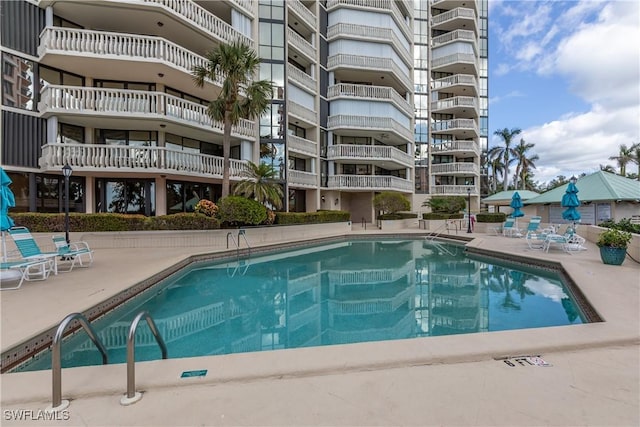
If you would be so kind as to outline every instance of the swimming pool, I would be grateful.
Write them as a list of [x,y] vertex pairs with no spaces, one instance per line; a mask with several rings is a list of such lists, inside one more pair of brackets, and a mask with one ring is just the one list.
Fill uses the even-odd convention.
[[[536,269],[466,254],[462,245],[421,240],[352,240],[263,255],[235,261],[196,263],[177,273],[93,323],[109,353],[110,363],[123,363],[126,358],[126,337],[131,320],[142,310],[147,310],[153,317],[167,345],[169,357],[173,358],[349,343],[576,324],[583,323],[585,319],[556,270]],[[83,332],[66,339],[63,345],[63,367],[101,364],[101,356]],[[146,324],[141,324],[136,335],[136,360],[159,359],[160,352]],[[15,371],[50,369],[50,354],[46,351]]]

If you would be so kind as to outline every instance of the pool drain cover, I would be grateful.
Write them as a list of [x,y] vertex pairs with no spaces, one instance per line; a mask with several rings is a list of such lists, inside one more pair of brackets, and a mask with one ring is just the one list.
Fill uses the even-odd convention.
[[524,366],[551,367],[552,365],[544,360],[540,355],[529,355],[525,356],[521,356],[501,358],[494,359],[500,361],[511,367]]

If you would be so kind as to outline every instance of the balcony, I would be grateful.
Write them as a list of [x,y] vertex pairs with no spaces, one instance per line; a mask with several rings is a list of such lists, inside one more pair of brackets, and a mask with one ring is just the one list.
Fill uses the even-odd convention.
[[328,177],[328,189],[344,191],[383,191],[390,190],[408,193],[412,193],[414,185],[412,181],[393,176],[356,175],[334,175]]
[[[331,160],[347,162],[355,162],[360,163],[364,162],[376,164],[389,170],[399,169],[403,169],[407,167],[413,167],[414,163],[414,157],[391,146],[352,145],[332,145],[327,148],[327,159]],[[395,167],[388,164],[395,163]]]
[[454,154],[460,157],[480,156],[480,152],[478,143],[474,141],[456,140],[439,144],[433,144],[431,147],[431,154],[435,155]]
[[358,271],[328,271],[328,282],[330,286],[360,285],[363,284],[388,283],[392,283],[410,276],[414,270],[414,263],[408,263],[399,268],[388,269],[384,268],[376,269],[366,269]]
[[294,82],[302,88],[314,95],[318,94],[317,93],[317,81],[312,77],[306,73],[291,64],[287,64],[287,75],[288,79]]
[[433,133],[451,134],[457,139],[462,139],[478,137],[479,135],[477,124],[473,119],[455,119],[451,120],[439,121],[432,124],[431,129]]
[[478,116],[478,110],[477,112],[478,104],[477,99],[473,97],[463,96],[454,96],[454,97],[442,99],[432,102],[431,105],[432,112],[447,114],[451,114],[458,118],[474,118]]
[[[54,115],[60,115],[70,118],[76,125],[92,124],[96,127],[107,124],[116,127],[130,122],[129,127],[141,129],[157,129],[159,122],[182,128],[185,133],[191,128],[199,133],[203,140],[211,140],[211,133],[223,136],[223,122],[213,121],[207,114],[207,106],[192,102],[160,92],[154,92],[84,87],[49,85],[42,91],[38,109],[44,118]],[[257,132],[255,122],[243,119],[240,123],[232,128],[232,137],[257,140]]]
[[462,53],[456,53],[437,58],[431,60],[432,71],[444,72],[456,74],[468,74],[471,70],[475,76],[478,72],[477,65],[477,59],[474,54]]
[[[59,172],[64,165],[68,164],[73,167],[74,171],[83,172],[106,172],[143,173],[150,176],[154,176],[158,174],[168,174],[184,176],[215,178],[222,179],[223,169],[223,158],[204,154],[199,154],[168,149],[164,147],[153,147],[95,144],[65,144],[47,144],[42,147],[42,155],[39,160],[39,166],[43,172]],[[244,179],[244,173],[248,168],[245,161],[231,159],[230,178],[234,180]]]
[[414,136],[412,130],[396,121],[388,117],[380,117],[349,115],[334,115],[328,117],[327,128],[339,135],[352,135],[356,133],[361,136],[369,136],[380,140],[387,144],[400,145],[413,143]]
[[478,175],[480,170],[478,165],[474,163],[468,162],[453,162],[455,163],[432,164],[431,167],[431,174],[456,175]]
[[298,52],[306,57],[309,62],[314,63],[316,62],[316,57],[317,51],[315,47],[301,36],[293,30],[291,28],[287,28],[287,33],[289,45],[291,47]]
[[295,15],[300,19],[311,29],[317,29],[317,18],[314,12],[309,9],[299,0],[287,0],[286,4]]
[[311,157],[316,157],[318,153],[318,145],[316,142],[300,137],[293,135],[287,135],[287,146],[288,150],[293,152]]
[[[327,10],[330,14],[335,9],[342,7],[355,8],[360,8],[381,13],[390,14],[398,27],[400,29],[407,40],[413,40],[413,30],[406,22],[405,15],[398,6],[396,0],[327,0],[326,5]],[[411,17],[413,13],[413,6],[404,1],[406,12]]]
[[479,196],[478,190],[475,186],[461,185],[433,185],[430,189],[430,193],[436,195],[467,195],[467,189],[471,188],[471,196]]
[[318,121],[318,117],[316,112],[292,101],[288,101],[287,106],[287,112],[296,118],[305,122],[309,125],[313,126],[317,126]]
[[346,38],[383,43],[391,43],[394,49],[402,58],[407,66],[411,66],[413,61],[411,53],[409,51],[409,43],[401,40],[392,29],[345,23],[340,23],[330,26],[327,30],[327,40],[330,42],[339,38]]
[[330,101],[340,97],[342,98],[361,99],[365,101],[382,101],[391,102],[409,117],[412,117],[414,113],[414,108],[406,99],[399,94],[391,87],[349,84],[340,83],[329,87],[327,96]]
[[[39,5],[42,9],[53,4],[54,10],[60,11],[62,16],[71,21],[80,23],[86,28],[105,28],[105,22],[131,25],[131,32],[148,23],[155,26],[155,21],[163,21],[169,26],[168,30],[172,33],[188,42],[200,37],[198,43],[203,45],[207,42],[230,43],[238,39],[252,47],[253,41],[214,14],[193,1],[173,0],[129,0],[125,2],[118,0],[91,0],[67,2],[62,2],[50,0],[38,0]],[[251,12],[253,10],[247,1],[233,0],[245,10],[247,6]],[[184,27],[190,27],[190,34],[186,33]],[[177,21],[182,27],[176,25]]]
[[174,43],[158,37],[65,28],[47,27],[41,33],[38,53],[42,64],[63,69],[72,69],[78,74],[91,76],[95,79],[102,79],[128,81],[154,81],[161,75],[162,81],[176,89],[190,93],[205,99],[214,95],[222,85],[222,78],[200,89],[195,86],[191,78],[193,67],[206,65],[206,59]]
[[477,53],[476,42],[477,38],[476,34],[472,31],[466,30],[456,30],[441,35],[433,38],[432,41],[432,47],[437,48],[440,46],[448,44],[452,42],[461,41],[469,42],[473,43],[474,49]]
[[318,188],[318,174],[310,172],[288,169],[287,174],[288,172],[287,182],[290,187],[313,188]]
[[475,11],[472,9],[459,7],[439,14],[432,17],[432,30],[449,31],[453,31],[463,27],[467,29],[477,30],[477,26],[476,21],[477,19]]
[[468,96],[477,96],[478,94],[477,78],[475,76],[467,74],[457,74],[455,75],[435,80],[433,81],[433,91],[442,91],[457,96],[467,95]]
[[387,72],[396,79],[403,87],[406,91],[411,91],[413,87],[413,83],[407,72],[400,67],[390,58],[384,58],[346,54],[339,54],[328,57],[327,68],[330,72],[341,68],[352,69],[359,71],[369,72],[374,71],[379,74]]

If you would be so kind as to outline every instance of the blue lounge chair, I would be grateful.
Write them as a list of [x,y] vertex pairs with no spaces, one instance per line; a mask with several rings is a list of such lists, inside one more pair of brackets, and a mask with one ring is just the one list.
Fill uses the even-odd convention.
[[67,243],[65,236],[53,236],[52,238],[57,250],[58,255],[60,256],[62,260],[68,261],[71,263],[68,271],[72,270],[77,265],[80,267],[89,267],[93,261],[93,252],[89,247],[87,242],[82,241]]
[[21,256],[25,260],[34,260],[43,259],[48,261],[50,265],[50,269],[54,274],[58,274],[58,265],[57,260],[58,256],[58,252],[43,252],[40,248],[28,229],[25,227],[14,227],[9,230],[9,234],[12,238]]
[[501,227],[497,227],[495,230],[497,235],[501,234],[507,237],[522,237],[521,230],[515,226],[515,218],[507,218],[505,222]]
[[3,262],[0,263],[0,281],[13,281],[18,280],[17,285],[10,287],[0,287],[0,290],[12,290],[19,289],[22,285],[24,281],[46,280],[48,278],[50,271],[50,264],[48,260],[44,259],[36,259],[34,260],[19,260]]

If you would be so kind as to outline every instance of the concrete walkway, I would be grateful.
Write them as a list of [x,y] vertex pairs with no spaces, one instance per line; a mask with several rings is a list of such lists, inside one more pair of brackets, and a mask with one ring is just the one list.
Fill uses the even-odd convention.
[[[469,244],[475,248],[560,262],[605,322],[580,325],[381,342],[137,363],[136,367],[137,389],[144,391],[142,400],[131,406],[121,406],[119,401],[126,388],[126,365],[113,365],[64,369],[62,381],[63,397],[72,401],[58,421],[44,421],[41,411],[51,404],[51,371],[43,371],[1,375],[2,425],[117,425],[146,426],[242,425],[409,425],[602,426],[640,426],[640,266],[627,259],[621,267],[602,265],[596,247],[588,243],[588,250],[570,255],[557,250],[546,253],[529,250],[525,241],[481,234]],[[27,282],[20,290],[0,292],[2,351],[52,327],[70,312],[81,311],[191,255],[202,252],[202,248],[100,250],[92,267],[52,277],[45,282]],[[495,358],[539,354],[553,366],[543,367],[526,364],[511,366]],[[206,377],[180,379],[181,371],[207,369]]]

